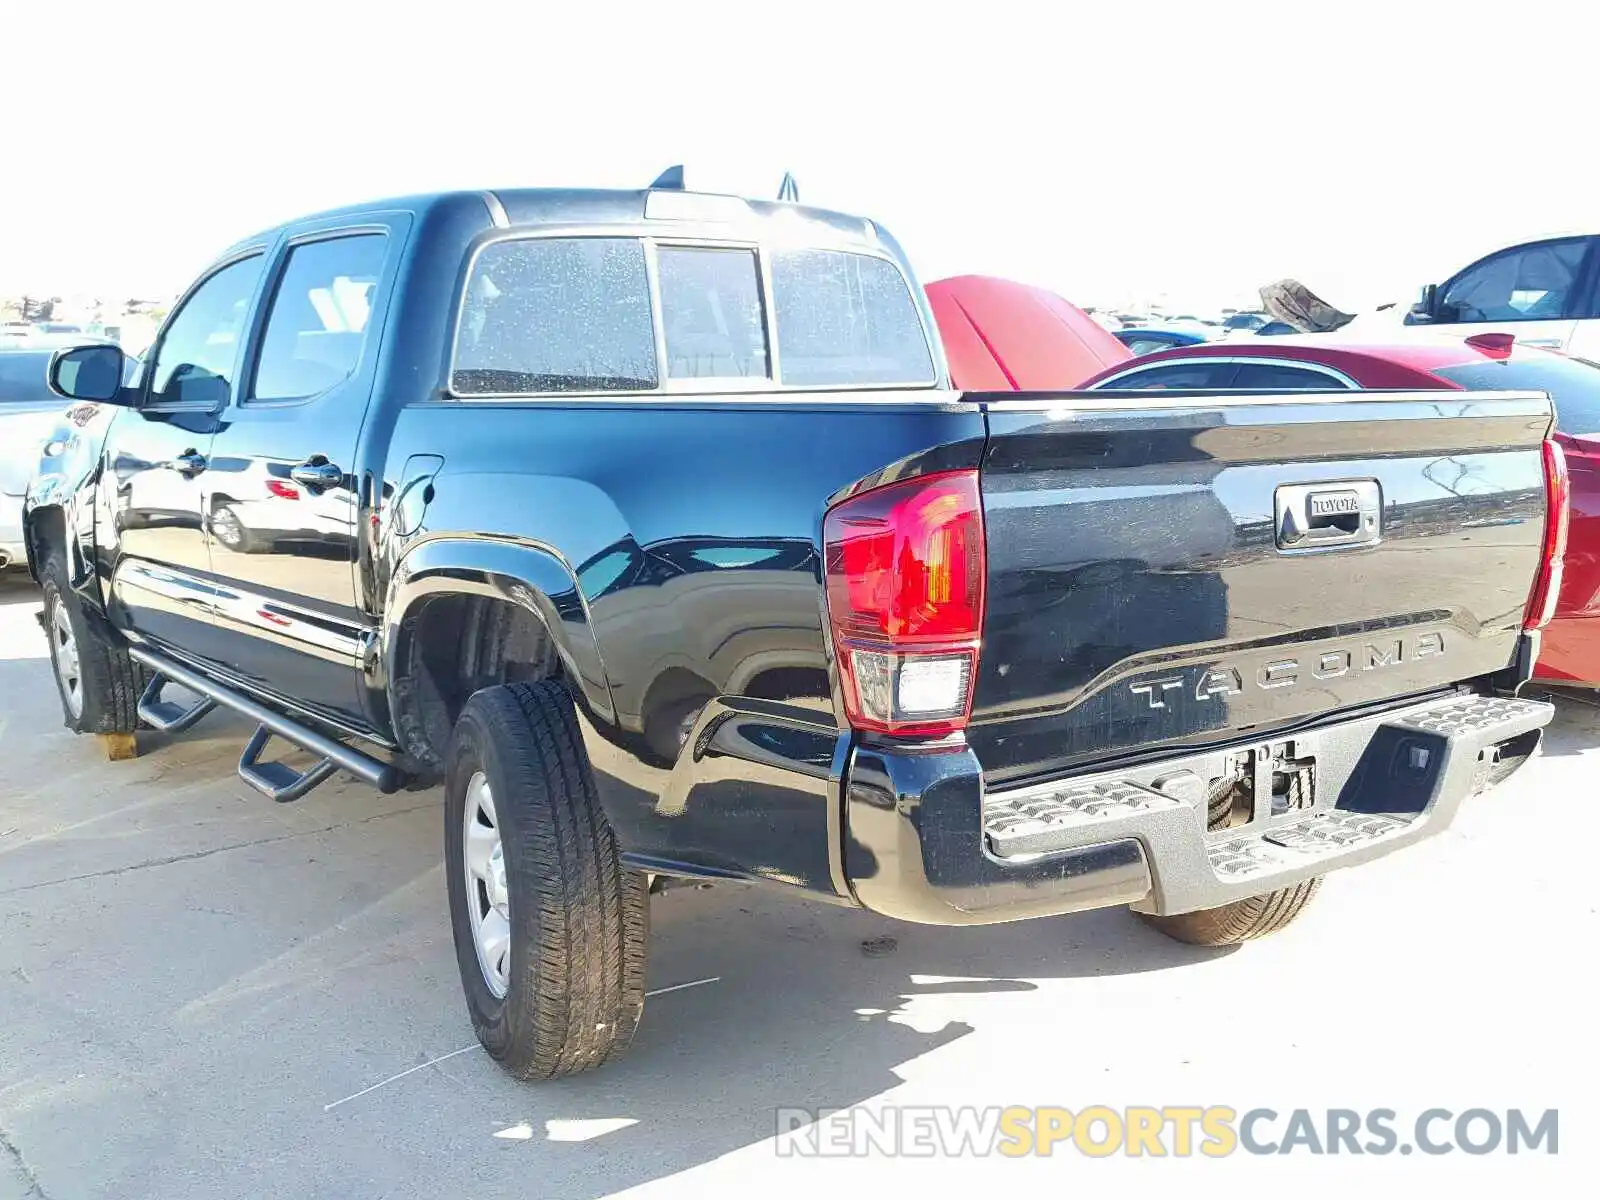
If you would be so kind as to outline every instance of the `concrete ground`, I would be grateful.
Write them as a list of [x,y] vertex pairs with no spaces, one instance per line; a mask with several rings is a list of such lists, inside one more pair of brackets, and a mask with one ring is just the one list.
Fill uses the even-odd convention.
[[[444,906],[439,793],[380,796],[352,783],[329,784],[296,805],[272,806],[234,777],[244,726],[218,714],[169,744],[148,736],[140,759],[115,765],[62,728],[30,584],[0,579],[0,1197],[496,1197],[703,1196],[993,1187],[1033,1194],[1094,1186],[1098,1194],[1391,1195],[1462,1185],[1543,1197],[1594,1193],[1597,1098],[1595,852],[1600,843],[1600,709],[1566,702],[1542,756],[1498,792],[1476,799],[1444,837],[1330,881],[1307,917],[1283,934],[1229,953],[1180,947],[1118,911],[984,929],[924,929],[736,887],[674,892],[655,901],[650,987],[715,980],[654,996],[630,1056],[602,1072],[548,1086],[517,1084],[475,1048],[459,990]],[[1392,1108],[1405,1120],[1428,1108],[1560,1109],[1559,1155],[1164,1158],[889,1159],[780,1159],[772,1141],[776,1108],[891,1104],[1232,1106],[1237,1109]],[[861,942],[885,934],[899,940],[892,954],[865,956]]]

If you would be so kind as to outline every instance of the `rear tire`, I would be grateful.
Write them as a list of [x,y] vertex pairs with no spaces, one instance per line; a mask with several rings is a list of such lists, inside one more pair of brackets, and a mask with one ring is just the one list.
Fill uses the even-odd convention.
[[1297,919],[1319,890],[1322,879],[1317,877],[1290,887],[1214,908],[1173,915],[1138,914],[1149,924],[1166,935],[1184,943],[1203,946],[1233,945],[1278,931]]
[[53,545],[44,553],[40,573],[44,597],[43,609],[53,671],[67,728],[79,733],[133,733],[139,728],[138,703],[149,680],[149,671],[134,661],[100,614],[89,611],[71,587],[63,548]]
[[446,876],[458,964],[474,1029],[486,1050],[512,1074],[524,1079],[548,1079],[588,1070],[619,1055],[633,1038],[642,1015],[648,935],[648,899],[643,875],[623,868],[614,834],[601,811],[570,698],[558,681],[491,686],[470,696],[457,722],[446,760]]

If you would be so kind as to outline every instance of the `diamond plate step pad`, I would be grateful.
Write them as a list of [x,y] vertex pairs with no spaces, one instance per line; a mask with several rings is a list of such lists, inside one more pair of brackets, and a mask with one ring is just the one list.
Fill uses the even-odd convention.
[[1125,817],[1188,807],[1187,802],[1141,786],[1113,781],[1073,783],[1047,793],[1009,799],[1003,794],[986,796],[984,810],[985,831],[997,855],[1007,856],[1055,847],[1063,831],[1112,822]]
[[1304,863],[1308,857],[1332,855],[1359,845],[1375,841],[1407,828],[1413,817],[1357,813],[1338,809],[1318,810],[1306,818],[1247,837],[1233,839],[1207,847],[1212,869],[1222,878],[1237,878],[1277,870]]
[[1546,706],[1538,703],[1512,698],[1470,697],[1403,719],[1398,725],[1449,736],[1470,732],[1489,732],[1497,725],[1510,724],[1535,715]]

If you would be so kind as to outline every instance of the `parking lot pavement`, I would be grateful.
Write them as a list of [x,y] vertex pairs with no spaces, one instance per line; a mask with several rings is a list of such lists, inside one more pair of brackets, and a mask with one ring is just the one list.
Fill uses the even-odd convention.
[[[1596,1099],[1594,847],[1600,844],[1600,709],[1566,702],[1542,757],[1500,791],[1474,800],[1448,835],[1330,882],[1308,916],[1284,934],[1229,953],[1174,945],[1120,911],[983,929],[930,930],[733,886],[673,892],[655,901],[650,988],[713,981],[654,996],[632,1053],[611,1068],[551,1086],[517,1084],[472,1046],[445,918],[438,792],[382,797],[353,783],[327,785],[296,805],[270,805],[233,775],[245,728],[223,715],[119,765],[62,729],[29,585],[0,579],[0,1196],[185,1198],[258,1195],[590,1198],[631,1189],[650,1197],[946,1186],[1113,1187],[1113,1193],[1392,1194],[1467,1182],[1550,1196],[1593,1193]],[[1245,1108],[1560,1109],[1561,1154],[1477,1157],[1102,1159],[1059,1151],[1051,1160],[777,1159],[771,1139],[777,1109],[889,1104],[1223,1105]],[[862,940],[887,934],[899,941],[892,954],[864,956]]]

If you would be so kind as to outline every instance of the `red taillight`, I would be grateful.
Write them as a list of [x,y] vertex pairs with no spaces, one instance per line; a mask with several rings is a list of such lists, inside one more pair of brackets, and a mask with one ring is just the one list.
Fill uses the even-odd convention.
[[849,499],[829,511],[824,522],[827,603],[847,718],[854,728],[902,734],[941,735],[964,729],[969,715],[983,619],[985,564],[984,531],[977,470],[968,469],[932,474],[874,489]]
[[268,492],[273,496],[287,500],[300,500],[300,491],[295,485],[275,479],[268,479],[265,486]]
[[1542,565],[1525,613],[1524,630],[1542,629],[1554,616],[1562,584],[1570,514],[1570,484],[1565,455],[1561,446],[1553,440],[1543,442],[1543,455],[1547,503]]

